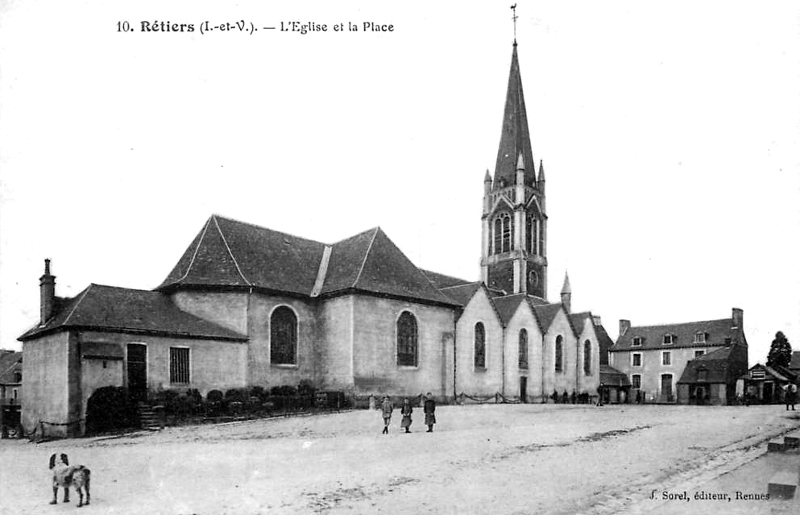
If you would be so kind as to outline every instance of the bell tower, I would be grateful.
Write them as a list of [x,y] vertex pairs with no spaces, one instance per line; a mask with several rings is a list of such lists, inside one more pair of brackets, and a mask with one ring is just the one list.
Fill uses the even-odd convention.
[[502,290],[508,293],[525,293],[546,299],[547,285],[547,263],[546,252],[547,230],[547,217],[545,209],[545,180],[543,162],[539,162],[538,176],[532,150],[517,52],[517,44],[515,39],[513,46],[512,58],[499,148],[493,178],[487,170],[484,180],[484,190],[482,224],[482,236],[481,279],[490,288]]

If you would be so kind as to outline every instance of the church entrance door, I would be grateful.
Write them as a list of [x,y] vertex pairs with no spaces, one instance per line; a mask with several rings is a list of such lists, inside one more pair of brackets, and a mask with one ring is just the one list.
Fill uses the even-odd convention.
[[520,400],[523,404],[527,402],[527,377],[523,376],[521,377],[520,378]]

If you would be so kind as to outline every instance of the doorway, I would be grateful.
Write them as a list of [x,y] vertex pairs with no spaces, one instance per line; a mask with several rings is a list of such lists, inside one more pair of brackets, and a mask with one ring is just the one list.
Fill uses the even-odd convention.
[[129,396],[133,402],[147,401],[147,347],[143,344],[127,344],[127,383]]
[[661,387],[662,401],[671,402],[673,401],[672,382],[672,374],[663,374],[661,377]]
[[523,376],[521,377],[520,378],[520,401],[523,403],[527,403],[527,377]]

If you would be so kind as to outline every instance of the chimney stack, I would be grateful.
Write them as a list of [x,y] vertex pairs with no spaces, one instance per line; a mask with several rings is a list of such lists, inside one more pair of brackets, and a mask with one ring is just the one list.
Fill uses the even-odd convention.
[[732,308],[732,327],[741,331],[743,331],[743,310],[739,308]]
[[595,326],[602,326],[601,317],[596,315],[593,315],[592,318],[593,318],[593,322]]
[[50,270],[50,259],[45,259],[45,268],[44,273],[40,278],[40,324],[43,325],[48,321],[53,314],[55,301],[55,276],[51,275]]
[[630,328],[631,324],[630,320],[619,319],[619,335],[620,337],[626,333]]

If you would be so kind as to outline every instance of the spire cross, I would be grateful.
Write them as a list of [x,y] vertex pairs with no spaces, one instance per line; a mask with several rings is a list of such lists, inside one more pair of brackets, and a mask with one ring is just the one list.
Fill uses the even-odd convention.
[[516,10],[517,4],[515,3],[509,8],[511,8],[513,13],[512,18],[514,26],[514,43],[516,46],[516,23],[518,18],[516,14]]

